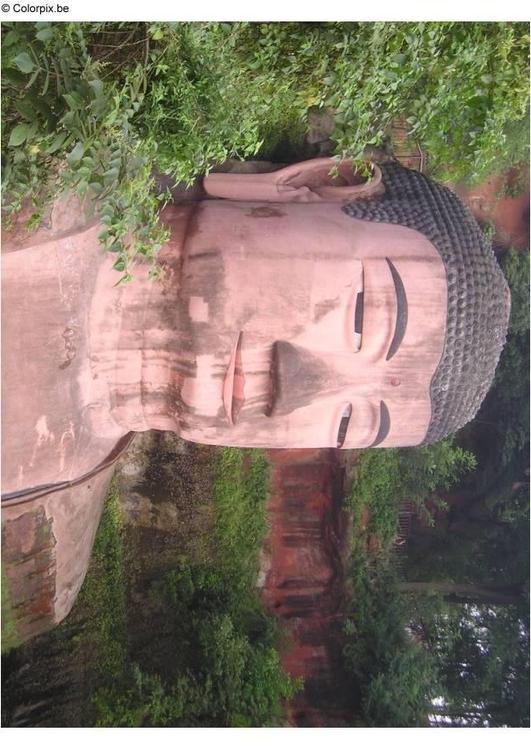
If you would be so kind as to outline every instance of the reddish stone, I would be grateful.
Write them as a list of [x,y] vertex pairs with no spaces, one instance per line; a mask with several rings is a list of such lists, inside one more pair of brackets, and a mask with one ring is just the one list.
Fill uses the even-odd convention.
[[266,607],[283,621],[288,632],[288,642],[281,655],[283,667],[290,675],[304,679],[304,688],[287,706],[288,723],[294,726],[341,726],[347,723],[347,715],[342,704],[345,698],[338,686],[338,673],[336,664],[341,652],[340,626],[344,593],[342,550],[348,548],[348,524],[339,503],[335,502],[333,488],[339,469],[334,450],[323,449],[304,456],[298,451],[290,451],[292,461],[285,455],[288,451],[269,451],[268,455],[272,468],[272,485],[268,508],[270,530],[265,544],[271,565],[266,575],[262,596]]
[[[524,249],[529,248],[529,205],[530,197],[528,172],[522,168],[505,174],[494,175],[478,185],[472,186],[457,185],[452,188],[468,206],[477,220],[484,223],[492,223],[495,230],[494,240],[503,246]],[[515,195],[508,195],[508,189],[517,181],[522,184],[521,190]]]

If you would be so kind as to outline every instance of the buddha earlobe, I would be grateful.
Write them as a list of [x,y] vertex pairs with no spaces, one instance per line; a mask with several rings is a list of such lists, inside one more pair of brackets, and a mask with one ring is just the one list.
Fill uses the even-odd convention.
[[223,198],[235,201],[286,202],[306,203],[311,202],[343,202],[380,195],[384,192],[381,169],[371,162],[370,167],[372,173],[368,178],[357,171],[352,160],[340,160],[332,158],[318,158],[294,164],[272,172],[248,174],[228,173],[213,173],[204,178],[204,188],[211,197]]

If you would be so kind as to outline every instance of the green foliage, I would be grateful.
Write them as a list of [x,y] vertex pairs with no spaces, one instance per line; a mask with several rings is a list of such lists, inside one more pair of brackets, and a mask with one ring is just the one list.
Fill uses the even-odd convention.
[[79,595],[77,606],[81,609],[85,608],[93,614],[86,621],[82,635],[82,639],[93,646],[98,652],[97,670],[103,682],[110,682],[122,675],[127,656],[126,617],[126,585],[124,571],[124,551],[119,493],[114,480],[109,490],[93,548],[91,569],[85,580]]
[[[370,450],[360,452],[349,503],[354,512],[354,532],[351,572],[352,600],[348,619],[345,627],[347,643],[344,649],[345,668],[351,677],[353,694],[359,696],[356,708],[357,722],[367,726],[422,726],[427,724],[431,700],[440,694],[438,667],[431,654],[415,640],[410,628],[411,606],[409,596],[398,592],[393,571],[391,551],[398,531],[398,510],[403,501],[413,502],[430,519],[427,503],[442,505],[442,501],[437,501],[436,493],[451,486],[462,476],[475,467],[475,456],[456,445],[451,437],[437,444],[418,448]],[[369,510],[366,533],[376,535],[380,543],[380,555],[369,560],[364,535],[360,532],[359,523],[364,506]]]
[[183,673],[166,686],[158,675],[145,674],[134,664],[125,690],[115,687],[103,688],[96,693],[95,702],[98,717],[97,726],[120,727],[150,726],[155,727],[179,726],[212,727],[266,726],[280,719],[281,709],[279,700],[291,697],[294,692],[294,684],[281,670],[278,653],[274,648],[256,647],[235,631],[233,623],[227,615],[219,615],[201,626],[199,635],[203,646],[200,656],[204,669],[200,674]]
[[437,498],[435,493],[442,490],[447,490],[457,483],[462,477],[476,468],[477,464],[475,456],[457,445],[453,438],[446,438],[438,443],[418,448],[402,449],[401,454],[401,467],[403,474],[404,491],[408,493],[410,499],[419,506],[427,496],[434,503],[440,507],[444,505],[443,501]]
[[447,438],[437,444],[417,448],[369,450],[361,451],[355,473],[349,503],[358,518],[364,505],[369,511],[368,531],[377,536],[383,549],[388,550],[396,535],[399,505],[405,501],[414,502],[429,522],[431,517],[426,505],[428,501],[442,508],[443,502],[434,495],[439,490],[449,488],[462,476],[476,467],[475,457],[454,443],[453,438]]
[[529,300],[529,252],[510,249],[501,256],[501,266],[510,288],[511,294],[511,312],[509,324],[509,333],[516,335],[528,335],[530,323]]
[[359,711],[363,725],[385,727],[419,726],[426,725],[429,701],[437,695],[438,681],[434,660],[426,650],[414,640],[408,628],[409,619],[407,599],[396,592],[393,579],[385,566],[379,565],[376,574],[369,576],[366,569],[362,576],[358,575],[353,593],[351,609],[345,628],[347,642],[344,648],[344,666],[354,681],[354,689],[361,695]]
[[498,365],[493,386],[482,406],[475,421],[469,428],[467,440],[476,446],[481,472],[478,473],[477,490],[487,495],[490,505],[506,506],[506,512],[511,513],[516,510],[516,504],[511,501],[521,499],[520,517],[526,518],[529,511],[528,491],[514,497],[513,488],[514,483],[529,482],[529,256],[526,251],[509,250],[501,255],[500,263],[511,289],[511,312],[507,340]]
[[470,500],[461,508],[450,506],[450,520],[447,524],[430,528],[417,529],[408,541],[407,560],[405,574],[410,581],[439,581],[504,586],[520,592],[523,600],[528,586],[529,556],[529,532],[528,519],[513,520],[500,515],[498,509],[489,510],[481,495],[477,500]]
[[255,587],[258,570],[258,557],[265,531],[265,503],[268,485],[268,466],[262,452],[221,449],[218,455],[214,492],[217,518],[214,535],[214,562],[192,565],[184,555],[178,565],[154,582],[151,591],[153,603],[162,613],[170,627],[174,653],[167,658],[172,667],[168,678],[142,670],[133,662],[128,664],[119,681],[98,690],[95,697],[98,726],[263,726],[278,722],[282,715],[282,701],[292,696],[299,685],[283,672],[275,645],[279,635],[275,622],[265,615]]
[[274,55],[283,51],[275,41],[277,37],[276,24],[269,30],[266,24],[255,38],[255,26],[227,23],[157,25],[160,50],[152,65],[150,83],[146,101],[143,134],[156,150],[157,168],[175,176],[177,181],[189,182],[197,175],[208,171],[213,164],[225,161],[228,157],[247,158],[257,154],[266,138],[278,139],[295,125],[296,131],[301,132],[305,112],[304,93],[295,91],[295,76],[288,70],[275,70]]
[[[521,126],[521,135],[528,127],[528,28],[522,24],[437,23],[395,24],[384,23],[365,25],[361,35],[345,44],[343,60],[336,70],[335,89],[331,102],[338,107],[344,131],[337,144],[346,152],[372,128],[377,142],[383,138],[386,131],[397,117],[404,117],[409,127],[409,134],[422,144],[429,156],[430,171],[443,179],[475,181],[494,171],[526,158],[527,137],[519,138],[515,131]],[[357,53],[360,64],[350,65],[354,44],[363,51]]]
[[234,578],[234,585],[240,585],[242,592],[251,590],[255,584],[258,571],[258,551],[267,529],[265,517],[265,502],[267,495],[269,481],[267,460],[261,451],[244,451],[227,447],[220,452],[214,491],[216,500],[218,550],[221,568]]
[[115,267],[122,275],[118,281],[130,281],[129,264],[134,258],[153,258],[168,234],[157,222],[161,198],[154,195],[152,173],[153,159],[146,144],[140,141],[133,123],[142,106],[147,80],[143,65],[139,63],[122,74],[95,59],[88,47],[96,41],[99,24],[51,23],[17,23],[5,25],[3,64],[4,172],[4,197],[8,211],[17,212],[26,198],[36,210],[31,220],[35,224],[44,205],[64,190],[73,191],[86,200],[87,210],[95,211],[104,226],[100,238],[105,248],[116,255]]
[[176,681],[170,694],[165,688],[159,676],[143,674],[137,664],[132,664],[126,675],[125,688],[115,685],[99,689],[94,696],[94,704],[98,718],[96,725],[100,727],[133,727],[144,726],[147,720],[152,721],[151,726],[164,727],[176,722],[183,717],[184,707],[195,701],[194,687],[186,677]]
[[[475,466],[474,456],[464,451],[449,438],[435,445],[411,449],[389,449],[360,451],[349,503],[354,512],[354,534],[351,571],[352,603],[345,628],[347,641],[344,651],[346,669],[353,682],[353,693],[359,694],[358,721],[368,726],[426,726],[430,700],[438,694],[438,678],[435,662],[425,649],[414,640],[409,629],[409,598],[397,592],[390,555],[398,530],[398,512],[401,504],[408,499],[427,514],[426,503],[435,501],[434,493],[453,484],[460,477]],[[376,535],[380,543],[380,555],[369,562],[365,540],[358,527],[363,507],[368,509],[367,533]]]
[[459,726],[529,726],[529,618],[527,609],[523,612],[512,606],[477,605],[473,604],[449,605],[439,597],[419,597],[411,611],[412,627],[436,661],[440,680],[440,696],[437,708],[433,710],[437,722]]
[[1,580],[1,612],[2,626],[1,649],[2,655],[7,653],[21,644],[21,639],[17,631],[16,620],[13,614],[13,610],[11,601],[8,578],[2,565]]
[[335,152],[360,158],[366,145],[384,145],[389,139],[392,122],[406,120],[410,136],[420,142],[430,156],[430,170],[440,178],[475,180],[528,159],[528,27],[517,23],[191,23],[162,24],[130,23],[38,23],[3,24],[3,155],[4,195],[7,209],[15,213],[27,198],[34,207],[32,226],[37,224],[44,206],[65,189],[79,193],[104,224],[101,241],[115,256],[121,282],[130,280],[133,260],[153,259],[168,235],[158,223],[159,207],[168,197],[154,189],[153,172],[161,171],[186,184],[229,157],[293,158],[304,140],[309,108],[332,107],[336,112]]
[[399,451],[394,449],[388,450],[369,450],[360,452],[355,472],[349,503],[355,514],[355,529],[364,505],[368,508],[369,514],[368,531],[377,535],[383,546],[387,547],[395,537],[396,533],[399,503],[405,498],[398,497],[401,493]]

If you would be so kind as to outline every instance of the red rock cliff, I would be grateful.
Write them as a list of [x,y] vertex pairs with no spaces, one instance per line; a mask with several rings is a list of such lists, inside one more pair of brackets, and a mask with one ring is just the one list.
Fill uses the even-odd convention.
[[268,451],[268,457],[272,466],[271,492],[267,507],[270,529],[265,545],[268,567],[264,580],[263,599],[267,608],[283,620],[289,635],[282,657],[283,666],[291,676],[304,678],[304,688],[288,706],[288,722],[294,726],[347,726],[347,698],[341,684],[341,624],[344,590],[343,568],[348,546],[348,518],[341,508],[341,495],[343,472],[334,449]]

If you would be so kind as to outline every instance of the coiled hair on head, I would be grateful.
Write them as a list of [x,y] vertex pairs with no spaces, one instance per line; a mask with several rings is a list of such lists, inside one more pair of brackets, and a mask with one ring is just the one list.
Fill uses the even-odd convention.
[[510,307],[510,296],[508,286],[489,243],[471,213],[451,190],[434,182],[421,173],[410,170],[392,160],[379,165],[382,171],[385,193],[378,199],[360,200],[346,204],[342,209],[351,217],[363,220],[402,225],[422,233],[437,249],[445,266],[447,281],[447,314],[445,342],[441,359],[432,379],[430,387],[432,415],[423,444],[433,443],[456,431],[474,418],[492,383],[496,367],[506,339]]

